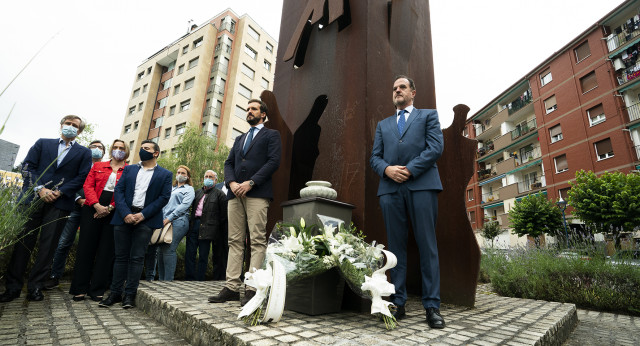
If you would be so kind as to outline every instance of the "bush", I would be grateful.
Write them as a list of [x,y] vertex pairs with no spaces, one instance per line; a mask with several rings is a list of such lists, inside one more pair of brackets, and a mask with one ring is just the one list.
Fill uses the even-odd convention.
[[558,251],[549,249],[520,249],[509,254],[508,258],[495,252],[489,252],[483,256],[481,266],[488,274],[493,287],[498,294],[511,297],[554,301],[576,304],[578,307],[640,315],[640,267],[629,265],[613,265],[605,261],[603,254],[582,250],[577,252],[575,257],[560,257]]
[[535,239],[536,247],[539,247],[539,236],[543,234],[548,234],[554,236],[558,236],[564,230],[561,211],[555,206],[553,202],[547,199],[545,195],[540,193],[535,195],[528,195],[514,205],[509,214],[510,223],[513,228],[512,233],[521,236],[529,235]]

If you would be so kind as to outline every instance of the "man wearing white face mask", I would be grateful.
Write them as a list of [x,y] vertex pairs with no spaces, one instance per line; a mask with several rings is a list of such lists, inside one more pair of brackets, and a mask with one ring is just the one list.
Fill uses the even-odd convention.
[[18,242],[14,246],[13,253],[6,272],[6,290],[0,297],[0,302],[9,302],[19,297],[23,286],[23,276],[37,239],[39,242],[39,248],[35,262],[30,272],[27,287],[28,291],[27,300],[40,301],[44,299],[42,291],[57,244],[68,215],[73,210],[76,193],[80,190],[91,167],[91,150],[76,143],[75,139],[84,129],[85,124],[80,117],[73,115],[66,115],[60,122],[62,134],[59,139],[39,139],[30,149],[23,163],[23,176],[25,183],[23,187],[24,204],[40,203],[27,222]]

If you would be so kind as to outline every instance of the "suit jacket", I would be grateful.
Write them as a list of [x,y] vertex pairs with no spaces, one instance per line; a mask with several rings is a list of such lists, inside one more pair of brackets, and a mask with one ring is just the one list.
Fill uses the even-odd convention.
[[190,219],[190,228],[192,228],[195,221],[195,212],[202,197],[207,195],[203,203],[202,214],[200,218],[201,223],[199,230],[198,239],[203,240],[212,240],[221,239],[220,236],[224,235],[226,238],[228,224],[227,219],[227,197],[221,189],[214,187],[207,190],[203,188],[196,191],[194,200],[192,203]]
[[[163,218],[162,209],[168,202],[171,195],[172,183],[172,173],[164,168],[156,166],[146,192],[145,203],[142,213],[145,220],[141,223],[155,229],[163,227]],[[134,194],[137,175],[141,167],[139,164],[133,164],[125,167],[119,180],[114,190],[115,212],[111,222],[114,225],[120,225],[124,224],[124,217],[129,214],[134,214],[131,210]]]
[[390,165],[397,165],[406,166],[411,173],[411,177],[403,183],[411,190],[434,190],[441,191],[442,187],[436,163],[443,151],[443,135],[441,130],[437,111],[432,109],[420,109],[414,108],[407,120],[402,134],[398,134],[396,115],[384,119],[377,124],[372,152],[370,160],[370,164],[376,173],[381,176],[377,196],[396,192],[401,185],[389,178],[384,173],[385,168]]
[[229,183],[234,181],[240,183],[250,180],[253,180],[255,184],[251,190],[247,193],[246,197],[264,198],[273,199],[272,176],[278,168],[280,164],[281,154],[281,141],[279,132],[275,130],[263,127],[252,140],[246,154],[243,154],[243,149],[244,143],[247,133],[236,137],[234,144],[225,163],[224,171],[225,175],[225,182],[229,191],[226,193],[229,199],[235,198],[235,196],[229,187]]
[[[91,167],[91,151],[87,148],[77,143],[73,144],[59,166],[57,163],[59,139],[47,139],[41,138],[31,147],[23,163],[23,176],[24,180],[23,195],[28,189],[32,189],[36,186],[43,185],[50,190],[55,188],[63,194],[53,203],[56,208],[67,211],[72,211],[74,208],[76,193],[80,190]],[[22,203],[30,203],[36,194],[32,192]]]

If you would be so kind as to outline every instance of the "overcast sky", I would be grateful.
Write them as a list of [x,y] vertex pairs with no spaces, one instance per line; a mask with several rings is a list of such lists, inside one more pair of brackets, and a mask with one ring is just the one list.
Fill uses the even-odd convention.
[[[0,138],[20,145],[18,164],[38,137],[58,137],[59,121],[63,115],[76,113],[97,126],[95,137],[109,143],[119,136],[137,66],[154,53],[185,33],[190,19],[199,25],[230,7],[239,15],[248,14],[277,40],[279,35],[282,0],[188,1],[180,2],[161,0],[29,1],[4,2],[0,15],[0,89],[4,88],[44,43],[55,36],[42,52],[0,99],[0,119],[4,120],[15,102],[15,108]],[[581,0],[547,0],[529,1],[519,0],[459,1],[431,0],[431,13],[437,102],[443,128],[452,122],[452,109],[456,104],[465,103],[475,112],[623,1]]]

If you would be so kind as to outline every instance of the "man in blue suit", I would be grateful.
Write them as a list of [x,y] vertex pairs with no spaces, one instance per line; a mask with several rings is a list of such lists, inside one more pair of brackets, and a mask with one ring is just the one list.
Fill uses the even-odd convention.
[[125,167],[114,191],[115,212],[111,222],[114,226],[115,260],[113,271],[113,276],[109,296],[98,303],[100,307],[108,307],[122,301],[122,307],[126,309],[134,307],[137,290],[143,267],[146,250],[154,229],[163,228],[163,220],[162,209],[168,202],[171,194],[172,182],[172,173],[164,168],[157,165],[157,159],[160,153],[160,148],[158,144],[150,140],[146,140],[141,143],[139,154],[141,162]]
[[397,256],[397,266],[391,270],[391,279],[396,291],[391,297],[392,302],[397,308],[393,315],[399,320],[405,316],[407,255],[408,216],[412,225],[419,252],[422,281],[422,302],[425,309],[427,322],[431,328],[445,328],[445,322],[440,313],[440,279],[437,247],[435,230],[437,217],[437,193],[443,191],[436,163],[443,151],[443,135],[441,130],[437,111],[432,109],[418,109],[413,107],[413,101],[416,93],[414,81],[405,75],[396,77],[393,88],[393,102],[397,109],[396,114],[381,121],[377,125],[370,163],[375,172],[381,177],[378,192],[382,212],[385,222],[389,250]]
[[83,131],[85,124],[79,116],[69,115],[60,120],[62,136],[57,139],[39,139],[30,149],[23,163],[23,173],[24,183],[21,199],[26,209],[30,203],[39,203],[26,223],[18,241],[14,246],[13,253],[6,272],[6,291],[0,297],[0,302],[8,302],[20,296],[23,285],[23,276],[39,235],[39,248],[35,262],[30,272],[27,285],[28,292],[27,299],[33,301],[40,301],[44,299],[42,291],[57,244],[69,213],[73,210],[76,193],[80,190],[91,167],[91,150],[75,142],[75,138]]
[[[265,257],[267,244],[266,233],[267,213],[270,202],[273,198],[272,176],[279,167],[281,156],[281,139],[278,131],[264,127],[268,111],[265,103],[258,99],[253,99],[248,102],[247,121],[251,126],[248,132],[236,138],[233,146],[225,163],[224,171],[228,192],[228,237],[229,249],[226,274],[226,285],[217,295],[209,298],[209,302],[216,303],[239,300],[239,291],[242,285],[241,277],[243,266],[243,253],[245,237],[248,225],[251,256],[250,269],[261,267]],[[248,288],[245,292],[241,305],[246,304],[255,294],[255,290]]]

